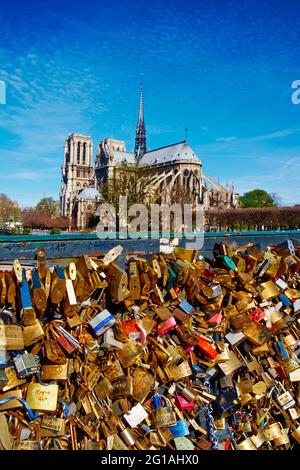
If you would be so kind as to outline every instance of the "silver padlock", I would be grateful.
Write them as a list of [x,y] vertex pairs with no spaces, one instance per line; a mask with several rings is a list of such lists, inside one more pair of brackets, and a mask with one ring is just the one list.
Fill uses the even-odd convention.
[[279,381],[278,384],[284,392],[285,393],[279,394],[281,395],[278,394],[276,398],[281,407],[285,410],[295,405],[296,404],[290,392],[285,390],[285,389],[281,383]]
[[120,433],[121,437],[125,443],[125,444],[129,446],[133,446],[135,444],[135,440],[129,428],[126,428]]
[[39,357],[30,353],[24,353],[24,354],[16,356],[13,360],[17,373],[18,377],[22,379],[33,374],[34,374],[39,371]]

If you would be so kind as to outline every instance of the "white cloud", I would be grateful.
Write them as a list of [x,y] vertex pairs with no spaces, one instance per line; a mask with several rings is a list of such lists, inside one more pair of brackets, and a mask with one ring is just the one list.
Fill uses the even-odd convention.
[[[196,146],[195,150],[201,157],[205,173],[215,178],[220,177],[221,181],[232,181],[238,193],[242,194],[247,191],[257,188],[261,188],[271,192],[279,193],[283,204],[291,205],[300,202],[300,187],[299,183],[300,165],[300,148],[294,140],[291,144],[291,137],[299,134],[300,128],[285,129],[265,134],[246,137],[228,141],[220,141]],[[273,140],[281,140],[274,147]]]
[[216,138],[216,141],[219,142],[231,142],[237,140],[237,137],[235,136],[230,136],[228,137],[220,137]]

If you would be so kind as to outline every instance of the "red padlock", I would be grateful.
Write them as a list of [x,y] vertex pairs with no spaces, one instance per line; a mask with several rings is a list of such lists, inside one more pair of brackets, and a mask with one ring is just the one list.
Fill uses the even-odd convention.
[[175,328],[176,324],[176,320],[174,317],[170,317],[164,322],[159,324],[156,329],[157,332],[160,336],[165,334],[171,331]]
[[192,401],[187,401],[183,396],[179,395],[177,397],[176,395],[176,400],[180,409],[180,410],[184,411],[185,410],[187,411],[195,409],[196,406],[194,402]]
[[207,323],[211,325],[211,324],[216,325],[220,325],[220,324],[222,321],[223,317],[221,313],[217,313],[215,314],[207,320]]
[[59,330],[57,331],[54,326],[53,324],[50,328],[50,330],[53,336],[61,347],[67,354],[71,354],[77,350],[79,349],[80,345],[76,339],[72,337],[69,333],[59,326]]
[[201,350],[203,352],[212,359],[214,359],[218,354],[218,352],[213,348],[209,342],[204,340],[203,338],[199,338],[198,341],[198,346]]

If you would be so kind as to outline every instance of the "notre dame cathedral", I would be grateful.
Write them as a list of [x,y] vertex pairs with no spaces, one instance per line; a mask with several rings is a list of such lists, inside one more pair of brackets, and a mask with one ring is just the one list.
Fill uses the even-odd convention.
[[146,130],[144,119],[143,87],[141,84],[139,109],[134,152],[127,152],[124,141],[108,138],[101,141],[97,146],[95,166],[93,162],[93,147],[91,137],[78,134],[70,134],[66,139],[64,146],[64,161],[62,167],[62,175],[60,197],[60,206],[62,215],[70,218],[72,228],[82,229],[87,226],[89,218],[95,214],[97,207],[104,199],[100,191],[104,184],[110,182],[115,175],[117,170],[125,166],[129,169],[138,166],[141,172],[151,176],[151,195],[160,195],[160,202],[172,203],[176,189],[181,194],[188,194],[191,202],[203,204],[205,209],[214,208],[228,208],[237,206],[238,195],[234,192],[234,187],[224,187],[210,177],[204,174],[201,162],[186,140],[147,151]]

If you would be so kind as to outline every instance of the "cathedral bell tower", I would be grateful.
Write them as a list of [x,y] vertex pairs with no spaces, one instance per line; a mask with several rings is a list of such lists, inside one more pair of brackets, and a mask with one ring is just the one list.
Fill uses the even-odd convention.
[[64,160],[62,168],[62,173],[60,197],[60,208],[61,214],[65,217],[71,217],[75,198],[80,191],[91,186],[94,181],[94,170],[92,158],[92,140],[90,136],[88,136],[77,134],[71,134],[65,139],[64,152]]

